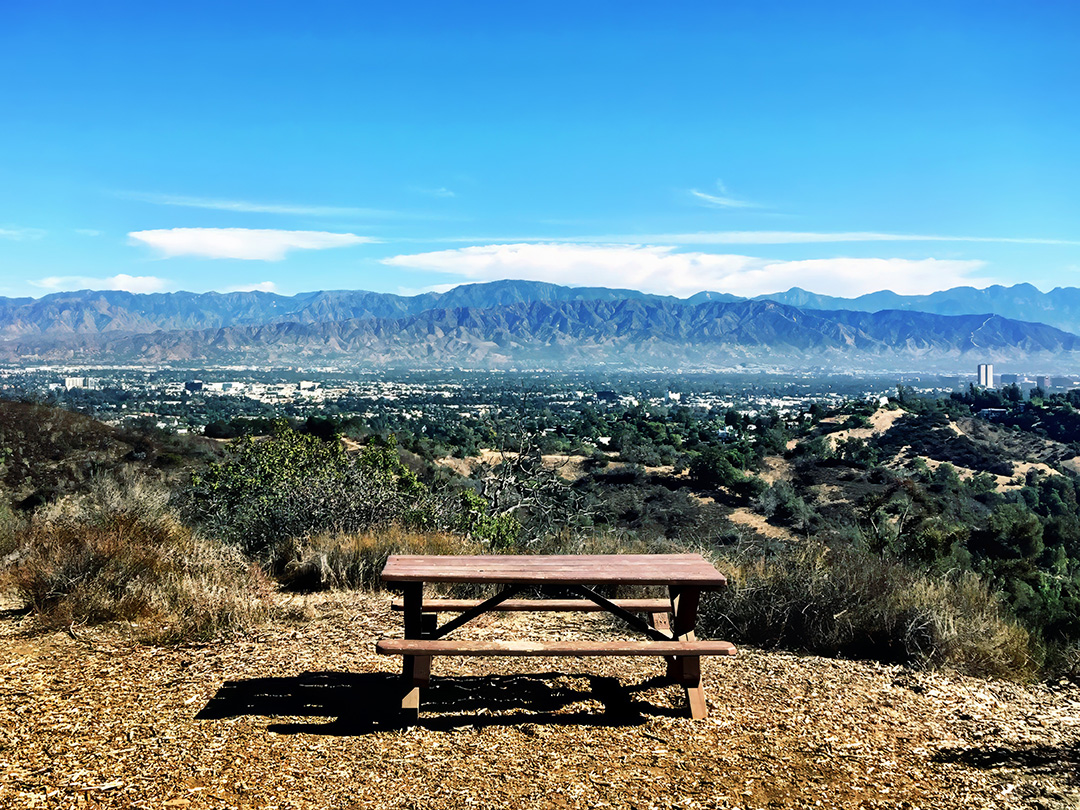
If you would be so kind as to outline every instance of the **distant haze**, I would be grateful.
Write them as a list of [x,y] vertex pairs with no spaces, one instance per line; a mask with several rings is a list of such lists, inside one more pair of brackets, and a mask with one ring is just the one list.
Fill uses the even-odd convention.
[[538,368],[651,367],[723,368],[749,364],[796,368],[812,363],[882,369],[962,370],[977,362],[1036,362],[1043,371],[1079,368],[1080,337],[1051,324],[1051,319],[1074,330],[1080,319],[1080,290],[1072,288],[1043,293],[1028,285],[980,290],[961,288],[921,298],[882,293],[853,300],[833,299],[798,290],[754,301],[705,291],[686,300],[612,288],[578,288],[524,281],[502,281],[407,297],[362,291],[311,292],[289,297],[266,292],[139,294],[89,291],[55,294],[39,299],[0,299],[0,360],[10,363],[46,361],[191,363],[291,363],[320,358],[350,365],[385,367]]

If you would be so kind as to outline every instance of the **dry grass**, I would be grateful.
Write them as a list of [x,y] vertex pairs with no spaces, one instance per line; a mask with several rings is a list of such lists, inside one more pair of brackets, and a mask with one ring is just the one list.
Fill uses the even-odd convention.
[[20,520],[6,501],[0,501],[0,562],[17,549],[17,536],[20,524]]
[[205,639],[227,632],[252,626],[265,618],[268,580],[235,550],[205,541],[179,522],[166,508],[168,493],[151,484],[130,478],[98,481],[88,494],[63,500],[35,515],[27,527],[17,533],[11,563],[3,573],[5,582],[33,612],[36,627],[43,630],[116,621],[129,621],[139,637],[154,642]]
[[294,539],[283,542],[274,549],[273,570],[286,587],[296,590],[322,590],[332,588],[353,588],[374,589],[380,586],[380,572],[391,554],[457,554],[484,553],[482,548],[457,536],[438,532],[419,533],[392,526],[366,532],[318,535],[308,539]]
[[856,548],[832,549],[817,543],[809,543],[771,558],[740,555],[717,561],[720,568],[729,574],[730,588],[707,599],[703,605],[702,628],[710,635],[767,647],[780,647],[818,653],[950,669],[970,675],[1028,679],[1039,667],[1028,632],[1008,617],[998,601],[974,574],[944,580]]

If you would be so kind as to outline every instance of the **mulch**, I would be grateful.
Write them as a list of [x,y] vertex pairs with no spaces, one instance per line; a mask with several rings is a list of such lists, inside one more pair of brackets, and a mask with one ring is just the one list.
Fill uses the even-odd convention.
[[[70,634],[30,635],[29,618],[6,612],[0,619],[0,803],[3,808],[637,808],[1080,808],[1080,687],[1067,683],[1025,685],[858,662],[743,649],[735,659],[702,659],[711,716],[697,723],[688,719],[681,689],[659,679],[664,663],[651,659],[436,659],[418,725],[402,728],[393,710],[402,690],[395,659],[374,655],[375,639],[400,633],[400,616],[391,613],[387,594],[336,593],[281,598],[277,617],[254,636],[170,648],[139,645],[129,627],[73,628]],[[475,638],[615,638],[618,631],[603,615],[487,615],[466,629]]]

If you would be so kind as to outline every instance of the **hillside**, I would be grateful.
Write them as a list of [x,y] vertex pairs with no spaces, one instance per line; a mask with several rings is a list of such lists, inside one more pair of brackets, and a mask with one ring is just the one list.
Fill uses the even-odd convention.
[[116,474],[126,469],[161,472],[206,454],[206,442],[196,438],[185,438],[118,429],[86,416],[55,407],[0,399],[0,497],[23,509],[29,509],[83,488],[97,476]]
[[[910,671],[904,668],[745,649],[733,660],[702,662],[711,718],[697,723],[684,719],[681,690],[656,684],[657,663],[639,659],[438,659],[419,725],[405,730],[388,723],[382,709],[393,702],[399,676],[392,661],[374,655],[375,639],[401,630],[384,596],[337,594],[279,600],[279,617],[254,636],[168,649],[134,645],[114,631],[91,628],[27,639],[10,613],[0,619],[0,662],[6,697],[0,705],[0,807],[58,806],[243,807],[499,808],[696,807],[1026,808],[1069,809],[1079,800],[1080,688],[1071,685],[1029,686]],[[615,630],[599,618],[518,617],[483,621],[466,634],[497,638],[528,633],[610,638]]]
[[[0,601],[0,807],[48,806],[147,807],[460,807],[467,797],[477,807],[933,807],[1070,808],[1080,799],[1077,660],[1061,658],[1038,685],[956,675],[957,670],[1017,678],[1035,676],[1028,633],[1003,614],[996,592],[975,583],[973,571],[1026,587],[1003,597],[1033,627],[1077,637],[1069,558],[1055,551],[1078,548],[1077,480],[1056,468],[1075,446],[961,416],[960,404],[907,401],[908,412],[852,404],[790,431],[766,415],[734,426],[758,441],[714,444],[698,452],[685,472],[588,458],[550,457],[565,507],[590,518],[588,532],[576,535],[569,513],[559,513],[560,531],[509,549],[542,553],[635,552],[680,546],[703,550],[729,578],[729,588],[704,597],[697,628],[701,637],[735,640],[740,656],[702,662],[711,718],[699,723],[686,720],[683,692],[657,677],[663,665],[646,659],[438,659],[420,723],[403,729],[390,716],[401,690],[396,661],[374,655],[375,640],[402,632],[386,593],[370,593],[387,553],[463,553],[484,542],[480,533],[408,532],[398,523],[331,534],[308,523],[274,522],[280,557],[244,557],[215,521],[186,526],[147,485],[114,488],[25,520],[4,563],[23,600]],[[340,515],[343,505],[380,502],[391,490],[419,500],[425,493],[380,442],[367,442],[346,458],[315,437],[283,434],[236,445],[235,460],[195,485],[239,500],[219,502],[221,518],[248,540],[275,496],[297,516]],[[80,417],[21,404],[7,409],[7,428],[40,424],[19,434],[22,473],[104,447],[121,470],[126,440]],[[623,631],[602,616],[489,615],[463,629],[463,637],[610,639]],[[318,473],[298,466],[304,459],[345,465],[332,490],[310,486]],[[154,635],[210,609],[212,622],[190,635]],[[364,459],[398,481],[380,494],[363,482]],[[1054,564],[1058,601],[1041,603],[1046,557]],[[456,460],[453,468],[475,474],[486,457]],[[330,585],[340,589],[311,595],[285,589]],[[482,498],[444,500],[481,510]],[[743,450],[747,470],[730,466]],[[999,550],[995,538],[1018,543]]]

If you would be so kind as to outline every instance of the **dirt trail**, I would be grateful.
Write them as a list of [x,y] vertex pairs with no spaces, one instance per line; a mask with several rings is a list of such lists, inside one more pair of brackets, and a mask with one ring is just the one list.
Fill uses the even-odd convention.
[[[1080,745],[1080,687],[1030,686],[914,672],[894,666],[744,650],[734,660],[702,659],[711,717],[698,723],[686,719],[681,690],[657,680],[663,665],[648,659],[436,659],[421,721],[414,728],[395,727],[384,710],[396,702],[398,661],[374,655],[375,639],[401,630],[383,595],[323,595],[290,600],[292,620],[279,619],[254,636],[176,648],[137,646],[113,632],[92,629],[27,639],[9,613],[0,622],[0,808],[462,808],[899,808],[1066,808],[1080,801],[1076,767]],[[616,631],[599,616],[485,618],[465,629],[473,637],[611,638]]]
[[852,438],[865,440],[882,434],[890,430],[897,421],[907,414],[902,410],[892,410],[881,408],[868,418],[869,425],[865,427],[847,429],[828,434],[827,438],[834,449],[839,442]]
[[744,507],[735,509],[727,515],[728,519],[735,523],[752,529],[767,538],[791,542],[797,542],[799,538],[786,528],[772,525],[762,516]]
[[[1010,476],[987,473],[994,479],[996,492],[1007,492],[1022,488],[1025,484],[1025,477],[1028,471],[1033,469],[1050,476],[1062,474],[1044,463],[1038,462],[1013,462],[1014,475]],[[978,474],[977,470],[951,463],[960,479],[966,481]],[[918,457],[932,470],[937,470],[944,462],[926,457]],[[906,446],[897,453],[897,458],[902,457],[908,448]]]
[[[497,465],[506,459],[516,458],[518,453],[510,451],[501,452],[489,449],[480,449],[479,455],[462,458],[448,457],[437,459],[436,463],[451,469],[461,475],[468,477],[481,464]],[[584,475],[584,464],[588,460],[585,455],[547,454],[540,457],[544,466],[555,471],[566,480],[575,481]],[[614,462],[608,466],[616,466],[619,462]]]
[[[501,452],[489,449],[481,449],[479,455],[462,458],[448,457],[437,459],[436,463],[448,468],[465,477],[470,476],[480,464],[499,465],[503,460],[515,458],[517,453],[510,451]],[[554,470],[563,478],[571,482],[579,479],[586,474],[585,465],[589,458],[582,455],[552,454],[541,455],[542,463],[548,468]],[[663,466],[641,466],[642,470],[648,475],[675,476],[674,467],[670,465]],[[613,470],[629,466],[628,462],[616,461],[609,461],[603,469]],[[683,471],[678,477],[685,477],[687,472]]]
[[793,475],[792,464],[781,456],[767,456],[762,459],[764,469],[756,475],[768,484],[773,484],[780,480],[791,481]]

